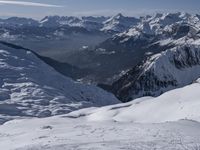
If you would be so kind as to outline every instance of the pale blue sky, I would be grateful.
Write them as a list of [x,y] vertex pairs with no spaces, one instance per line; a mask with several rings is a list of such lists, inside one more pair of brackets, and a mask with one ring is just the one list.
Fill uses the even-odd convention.
[[139,16],[137,15],[151,14],[157,12],[167,12],[167,11],[171,12],[182,11],[192,13],[200,13],[200,0],[11,0],[6,0],[2,1],[0,0],[0,17],[17,16],[30,17],[39,19],[47,15],[60,15],[71,16],[98,15],[96,16],[103,15],[113,15],[120,12],[126,15]]

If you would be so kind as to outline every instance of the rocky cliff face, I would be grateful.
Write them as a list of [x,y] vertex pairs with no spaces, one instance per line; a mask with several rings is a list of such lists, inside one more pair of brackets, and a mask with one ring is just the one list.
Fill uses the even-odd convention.
[[135,67],[128,72],[120,79],[112,85],[112,90],[121,100],[125,101],[129,101],[136,98],[144,96],[157,96],[169,90],[184,86],[191,83],[195,80],[200,76],[200,45],[189,45],[185,44],[185,45],[175,47],[167,50],[159,54],[154,55],[150,57],[139,65]]

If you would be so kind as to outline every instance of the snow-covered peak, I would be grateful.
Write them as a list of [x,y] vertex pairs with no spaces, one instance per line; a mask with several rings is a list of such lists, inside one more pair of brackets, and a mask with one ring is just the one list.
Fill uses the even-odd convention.
[[119,20],[125,17],[120,13],[116,14],[118,15],[113,16],[112,20],[113,19]]
[[[145,17],[141,18],[141,21],[139,22],[135,25],[129,28],[128,30],[115,35],[110,40],[120,39],[121,40],[117,42],[119,43],[123,43],[120,41],[128,41],[130,44],[131,39],[133,44],[136,39],[141,39],[151,41],[153,37],[154,38],[156,42],[156,40],[164,40],[169,39],[174,40],[174,44],[176,42],[180,42],[181,39],[187,38],[194,39],[199,38],[200,19],[195,15],[191,15],[186,13],[182,13],[178,12],[180,13],[171,13],[157,14],[153,16]],[[146,37],[152,37],[152,38],[147,39]]]
[[138,19],[134,17],[127,17],[123,16],[120,12],[120,14],[118,14],[112,17],[104,22],[104,28],[103,26],[102,31],[109,31],[122,32],[129,29],[131,27],[135,25],[139,22],[139,19]]
[[108,23],[116,21],[119,21],[127,17],[124,16],[120,13],[111,17],[103,23]]
[[[136,32],[131,32],[135,30],[136,30],[142,33],[153,35],[161,35],[166,33],[164,32],[167,32],[172,31],[175,26],[181,26],[185,24],[186,24],[193,27],[198,29],[200,26],[200,21],[197,15],[192,15],[185,13],[177,12],[179,13],[171,13],[157,14],[151,17],[146,17],[142,18],[142,21],[138,23],[138,25],[131,28],[126,32],[124,32],[124,35],[130,36],[134,36]],[[134,34],[131,34],[132,33]]]

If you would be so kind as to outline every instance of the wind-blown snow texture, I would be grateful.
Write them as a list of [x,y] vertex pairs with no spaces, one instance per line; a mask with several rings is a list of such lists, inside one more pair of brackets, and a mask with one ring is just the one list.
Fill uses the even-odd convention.
[[47,117],[48,116],[62,114],[70,112],[70,111],[86,107],[95,106],[100,106],[112,104],[119,102],[113,95],[102,90],[94,86],[88,85],[83,85],[79,83],[74,82],[69,78],[65,77],[58,73],[52,68],[46,64],[33,54],[29,51],[22,50],[18,49],[10,48],[1,44],[0,47],[0,114],[1,122],[6,121],[3,119],[8,119],[25,116]]
[[65,150],[89,150],[87,149],[96,150],[118,150],[122,149],[129,150],[127,149],[136,150],[147,150],[151,149],[162,150],[198,150],[200,146],[200,139],[199,141],[200,132],[199,128],[200,124],[197,122],[185,120],[177,122],[158,124],[123,123],[117,122],[88,122],[83,119],[72,119],[60,117],[55,117],[53,118],[36,119],[24,120],[16,120],[8,122],[0,127],[0,147],[4,150]]

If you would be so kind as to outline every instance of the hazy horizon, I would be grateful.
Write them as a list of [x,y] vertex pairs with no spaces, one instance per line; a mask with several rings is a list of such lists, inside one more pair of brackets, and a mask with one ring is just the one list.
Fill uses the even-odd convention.
[[22,0],[24,1],[18,0],[0,0],[0,18],[6,18],[14,16],[21,17],[25,17],[37,19],[41,19],[45,16],[53,15],[66,16],[111,16],[116,14],[121,13],[126,16],[142,16],[148,14],[154,14],[158,12],[186,12],[195,14],[200,12],[198,7],[200,3],[200,1],[196,0],[177,0],[175,1],[171,0],[165,1],[167,0],[150,0],[152,1],[144,0],[133,0],[135,1],[127,0],[103,0],[99,1],[95,0],[41,0]]
[[157,11],[150,13],[146,13],[139,15],[140,14],[136,15],[128,15],[120,12],[110,15],[91,15],[93,14],[89,15],[90,14],[86,15],[66,15],[52,14],[38,17],[37,19],[37,17],[27,16],[20,16],[16,15],[10,16],[1,16],[0,14],[0,19],[6,19],[14,17],[24,18],[37,20],[39,21],[43,19],[48,16],[58,16],[63,17],[61,16],[65,17],[67,16],[70,17],[79,17],[77,18],[86,17],[91,17],[89,16],[96,17],[108,17],[117,16],[115,15],[121,14],[126,17],[133,17],[137,18],[142,17],[149,15],[153,15],[152,16],[157,14],[158,13],[164,14],[165,13],[187,13],[192,14],[196,15],[194,14],[199,14],[200,16],[200,13],[192,13],[181,11],[169,11],[163,12],[165,11],[161,12],[163,11]]

